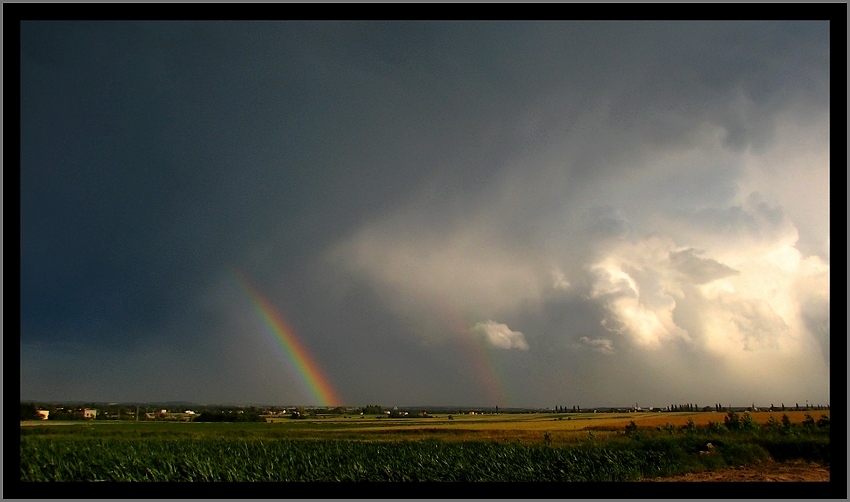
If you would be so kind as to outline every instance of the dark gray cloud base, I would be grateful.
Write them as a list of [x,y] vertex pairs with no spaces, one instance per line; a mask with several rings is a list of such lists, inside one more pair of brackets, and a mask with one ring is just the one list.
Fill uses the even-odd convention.
[[21,398],[54,399],[306,403],[314,399],[229,275],[234,268],[249,277],[292,326],[347,403],[452,404],[519,406],[646,404],[829,400],[829,32],[827,22],[592,23],[588,22],[410,23],[72,23],[24,22],[21,43]]

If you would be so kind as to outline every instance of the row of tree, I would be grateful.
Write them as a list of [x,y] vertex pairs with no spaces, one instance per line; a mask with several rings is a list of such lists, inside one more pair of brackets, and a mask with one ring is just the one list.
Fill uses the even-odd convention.
[[[566,413],[568,412],[566,407],[562,406],[556,406],[554,410],[558,413]],[[581,412],[581,408],[577,406],[573,406],[569,412]]]
[[[787,408],[783,402],[780,407],[775,407],[772,403],[768,411],[785,411],[789,410],[793,411],[812,410],[830,410],[829,405],[815,405],[807,403],[803,408],[797,402],[793,408]],[[699,411],[708,412],[713,409],[709,406],[705,406],[700,409],[699,404],[691,403],[679,405],[672,404],[666,407],[666,411],[679,412],[697,412]],[[559,405],[555,407],[555,413],[582,412],[581,406],[573,406],[568,411],[567,407]],[[732,405],[724,406],[716,402],[714,406],[714,411],[719,412],[726,412],[732,410]],[[757,409],[754,403],[746,411],[753,411]],[[617,411],[617,408],[610,408],[611,413]]]
[[265,418],[261,417],[258,412],[252,411],[241,413],[228,413],[220,411],[204,411],[194,418],[193,421],[198,422],[265,422]]
[[367,405],[360,410],[365,415],[377,415],[383,413],[383,408],[378,405]]

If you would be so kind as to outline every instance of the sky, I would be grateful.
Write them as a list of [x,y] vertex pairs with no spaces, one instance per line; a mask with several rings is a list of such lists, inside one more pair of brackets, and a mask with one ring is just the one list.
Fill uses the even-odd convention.
[[724,405],[830,403],[829,22],[27,22],[21,24],[20,275],[21,399],[55,400],[366,406],[446,405],[495,407]]

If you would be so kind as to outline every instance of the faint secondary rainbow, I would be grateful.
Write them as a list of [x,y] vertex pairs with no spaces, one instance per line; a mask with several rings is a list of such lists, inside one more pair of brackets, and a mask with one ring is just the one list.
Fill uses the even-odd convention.
[[261,318],[294,365],[308,388],[320,405],[325,406],[338,406],[342,404],[340,399],[330,382],[310,355],[289,324],[267,299],[237,270],[231,268],[231,274],[236,283],[245,291],[254,309]]
[[510,405],[508,396],[490,357],[485,342],[471,332],[473,323],[470,315],[465,316],[455,307],[444,304],[443,309],[445,321],[453,332],[458,336],[458,342],[480,383],[490,403],[498,406],[505,407]]

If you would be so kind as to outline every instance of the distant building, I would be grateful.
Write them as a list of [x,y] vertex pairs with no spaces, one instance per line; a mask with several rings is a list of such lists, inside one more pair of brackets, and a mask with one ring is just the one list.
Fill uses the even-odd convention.
[[49,410],[36,410],[39,419],[42,420],[47,420],[50,412]]
[[97,410],[95,409],[83,409],[83,418],[86,419],[95,419],[97,415]]

